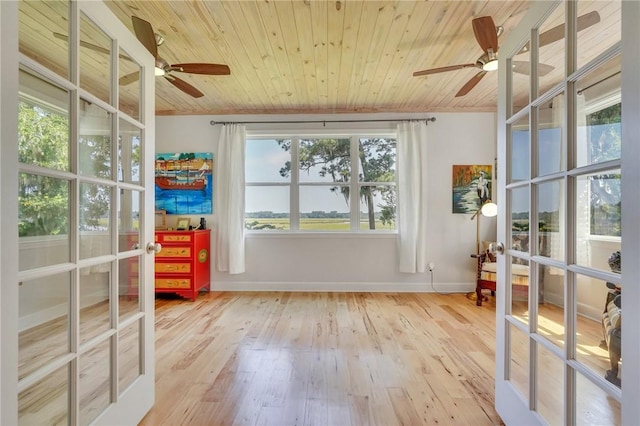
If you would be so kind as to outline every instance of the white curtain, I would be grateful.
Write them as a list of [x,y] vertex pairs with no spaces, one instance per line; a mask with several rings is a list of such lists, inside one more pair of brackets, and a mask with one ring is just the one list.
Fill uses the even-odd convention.
[[214,207],[217,218],[217,232],[216,249],[217,267],[218,271],[227,271],[231,274],[245,273],[244,219],[245,207],[245,126],[240,124],[221,125],[218,141],[218,147],[216,156],[214,194]]
[[[550,257],[559,260],[564,260],[564,243],[566,235],[564,221],[566,209],[566,196],[564,186],[560,184],[555,198],[560,201],[558,207],[559,221],[559,232],[549,233],[549,239],[548,243],[550,248]],[[559,94],[552,100],[552,127],[561,129],[562,144],[558,148],[560,152],[558,168],[560,171],[565,163],[565,147],[567,143],[567,129],[565,125],[566,106],[564,94]],[[549,270],[552,275],[559,275],[564,274],[564,271],[550,266]],[[538,160],[543,162],[543,159]]]
[[[587,265],[591,264],[590,255],[590,218],[591,214],[590,209],[590,194],[589,179],[578,180],[576,211],[575,213],[576,227],[575,233],[576,243],[575,251],[576,255],[575,262],[578,264]],[[577,128],[576,137],[576,146],[577,164],[590,164],[588,156],[589,139],[587,121],[588,114],[586,108],[586,100],[584,94],[579,94],[576,99],[576,124]]]
[[398,200],[397,219],[399,238],[399,271],[408,273],[425,272],[426,256],[427,188],[427,126],[425,121],[411,121],[398,124],[397,131],[397,184]]

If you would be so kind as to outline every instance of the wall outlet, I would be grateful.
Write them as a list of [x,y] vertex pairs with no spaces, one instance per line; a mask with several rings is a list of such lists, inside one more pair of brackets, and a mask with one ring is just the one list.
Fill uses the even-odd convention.
[[429,271],[431,272],[433,271],[435,266],[433,262],[429,262],[428,267],[429,267]]

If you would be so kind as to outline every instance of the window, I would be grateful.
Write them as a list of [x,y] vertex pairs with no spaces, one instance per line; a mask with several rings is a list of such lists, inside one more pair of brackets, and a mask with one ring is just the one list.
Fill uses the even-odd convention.
[[364,136],[330,137],[250,138],[246,140],[246,200],[245,227],[250,230],[347,232],[368,231],[395,231],[396,195],[395,179],[396,145],[395,137],[368,137]]
[[69,204],[69,181],[61,176],[56,176],[55,171],[69,172],[70,168],[69,154],[70,122],[68,111],[70,100],[69,92],[34,74],[20,70],[20,96],[18,106],[18,121],[19,143],[18,160],[21,165],[30,166],[29,170],[22,169],[19,176],[18,206],[19,212],[19,223],[18,228],[20,237],[37,237],[67,234],[70,219]]
[[[613,171],[609,173],[600,173],[589,176],[590,180],[590,235],[609,236],[621,236],[621,177],[619,171]],[[590,114],[586,116],[589,164],[593,164],[611,160],[621,159],[621,104],[618,103]]]

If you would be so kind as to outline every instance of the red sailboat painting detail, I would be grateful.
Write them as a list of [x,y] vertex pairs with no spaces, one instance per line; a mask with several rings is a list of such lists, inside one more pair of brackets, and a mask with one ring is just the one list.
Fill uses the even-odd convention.
[[195,154],[178,154],[179,157],[185,157],[178,160],[174,159],[165,160],[163,156],[161,159],[156,159],[156,171],[155,182],[159,189],[166,190],[173,190],[177,189],[190,190],[204,190],[207,184],[206,174],[211,170],[206,160],[199,158],[194,158]]
[[161,176],[156,176],[155,181],[156,185],[161,189],[166,190],[182,189],[195,190],[200,190],[204,189],[206,185],[206,181],[204,179],[198,178],[188,181],[179,181],[179,180]]

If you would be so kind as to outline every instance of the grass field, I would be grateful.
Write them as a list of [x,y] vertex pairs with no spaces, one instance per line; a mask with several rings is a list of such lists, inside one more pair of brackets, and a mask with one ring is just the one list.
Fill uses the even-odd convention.
[[[320,218],[316,219],[304,218],[300,220],[300,230],[321,231],[350,231],[350,222],[344,219]],[[251,218],[245,219],[245,223],[252,224],[251,229],[262,230],[289,230],[289,218]],[[391,231],[396,228],[388,225],[383,225],[381,221],[376,221],[376,230],[384,230]],[[362,221],[360,224],[360,229],[365,230],[369,229],[368,221]]]

